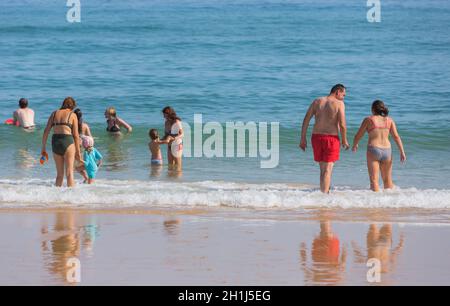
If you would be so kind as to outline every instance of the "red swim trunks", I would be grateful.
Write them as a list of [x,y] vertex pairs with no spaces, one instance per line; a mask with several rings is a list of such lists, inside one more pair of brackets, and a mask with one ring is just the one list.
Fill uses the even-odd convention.
[[315,262],[326,263],[339,263],[340,251],[340,240],[336,237],[325,237],[323,238],[318,238],[314,239],[312,247],[312,258]]
[[317,162],[335,162],[339,160],[340,150],[340,138],[336,135],[313,134],[311,139],[314,155],[314,160]]

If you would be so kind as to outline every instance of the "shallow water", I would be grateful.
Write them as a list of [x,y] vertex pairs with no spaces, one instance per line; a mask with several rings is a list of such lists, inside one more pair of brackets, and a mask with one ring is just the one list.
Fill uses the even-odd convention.
[[[275,169],[260,169],[260,160],[249,158],[185,158],[182,182],[219,181],[254,183],[290,183],[317,186],[319,173],[309,150],[305,155],[298,148],[300,122],[309,104],[315,97],[326,94],[334,83],[343,82],[348,88],[346,100],[350,139],[354,135],[362,119],[369,114],[370,103],[377,98],[385,100],[404,140],[408,161],[403,167],[398,161],[398,152],[395,148],[394,181],[404,190],[422,189],[423,205],[446,206],[423,190],[436,189],[449,190],[450,166],[443,158],[450,153],[449,44],[450,6],[448,1],[407,1],[382,3],[382,23],[367,23],[365,1],[193,1],[114,1],[83,2],[81,24],[68,24],[65,20],[66,8],[61,1],[17,1],[0,4],[0,77],[0,116],[2,120],[9,117],[21,96],[27,97],[36,111],[39,128],[34,134],[0,125],[1,180],[35,179],[46,180],[55,176],[53,164],[42,167],[38,165],[42,129],[50,112],[58,107],[64,97],[71,95],[75,97],[92,127],[98,149],[105,155],[105,165],[99,173],[100,180],[145,181],[165,181],[171,179],[166,170],[152,173],[149,163],[147,130],[153,126],[162,130],[161,108],[168,104],[174,107],[185,122],[192,123],[194,113],[202,113],[205,121],[263,121],[280,123],[280,164]],[[335,169],[334,186],[356,191],[368,187],[363,141],[357,154],[345,152]],[[134,133],[120,140],[109,138],[105,131],[103,112],[108,105],[116,106],[120,116],[136,127]],[[362,203],[371,202],[369,195]],[[416,206],[420,200],[411,200]]]
[[183,182],[163,181],[157,182],[100,180],[94,185],[82,185],[73,189],[53,187],[53,180],[20,180],[0,180],[0,200],[1,208],[43,209],[66,208],[91,209],[150,209],[169,208],[173,209],[202,207],[207,208],[227,208],[260,209],[272,211],[315,209],[319,208],[344,209],[414,209],[419,211],[424,209],[450,211],[450,190],[399,188],[378,193],[374,193],[368,190],[353,190],[349,188],[337,188],[329,195],[323,194],[317,189],[306,185],[278,183],[254,184],[211,181],[193,182]]
[[[67,284],[67,259],[75,257],[82,262],[82,285],[100,284],[209,285],[368,285],[366,259],[378,258],[383,265],[381,285],[449,285],[448,242],[450,215],[450,166],[446,160],[450,152],[450,78],[449,47],[450,5],[447,0],[413,1],[382,1],[382,23],[368,23],[366,1],[350,0],[280,1],[241,0],[227,1],[176,0],[82,1],[82,23],[69,25],[65,19],[67,8],[64,0],[21,0],[0,2],[0,122],[10,117],[20,97],[27,97],[36,113],[37,129],[31,133],[0,124],[0,232],[0,284]],[[408,158],[406,165],[398,163],[398,150],[394,147],[394,190],[377,193],[369,192],[363,140],[358,153],[344,152],[335,169],[331,196],[318,192],[318,170],[313,161],[311,149],[305,154],[298,149],[300,123],[312,99],[325,95],[336,82],[348,86],[346,101],[350,140],[376,98],[386,101],[404,142]],[[185,158],[182,175],[150,166],[147,131],[151,128],[163,129],[162,106],[173,105],[185,123],[192,124],[195,114],[203,114],[203,122],[279,122],[279,165],[272,169],[261,169],[260,158]],[[94,186],[79,185],[74,189],[52,187],[55,171],[52,160],[42,167],[38,162],[43,128],[50,113],[69,95],[76,99],[93,131],[97,147],[106,158]],[[133,134],[117,138],[106,135],[103,110],[112,104],[134,128]]]

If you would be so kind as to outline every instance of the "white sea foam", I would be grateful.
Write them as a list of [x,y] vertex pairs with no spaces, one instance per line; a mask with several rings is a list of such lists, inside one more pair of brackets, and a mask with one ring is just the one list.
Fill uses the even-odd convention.
[[47,208],[62,207],[85,208],[112,208],[179,207],[191,207],[196,206],[219,207],[288,209],[316,207],[339,208],[405,208],[450,209],[450,190],[422,190],[414,188],[404,189],[398,189],[376,193],[366,190],[352,190],[348,188],[334,189],[331,195],[324,195],[316,189],[306,186],[282,184],[255,184],[207,181],[202,182],[128,181],[98,181],[93,186],[81,185],[73,189],[53,187],[53,181],[47,180],[0,180],[0,207],[7,208],[29,208],[38,207]]

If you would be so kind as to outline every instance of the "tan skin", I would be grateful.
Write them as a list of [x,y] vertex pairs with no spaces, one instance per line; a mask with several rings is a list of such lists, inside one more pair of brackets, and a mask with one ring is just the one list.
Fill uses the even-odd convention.
[[72,110],[68,109],[56,111],[55,116],[50,116],[46,127],[44,131],[42,142],[42,154],[46,153],[46,146],[49,134],[53,127],[54,134],[61,134],[72,135],[74,139],[74,144],[70,145],[67,149],[64,156],[53,154],[54,161],[56,166],[57,174],[55,185],[58,187],[62,186],[64,178],[64,174],[66,175],[67,185],[69,187],[75,187],[74,174],[74,166],[75,160],[84,165],[81,155],[80,149],[79,134],[77,126],[78,126],[78,120],[76,115],[72,114],[69,120],[73,127],[72,131],[68,126],[62,125],[52,127],[53,122],[66,122],[67,118]]
[[148,146],[151,153],[151,159],[157,159],[161,160],[162,158],[161,150],[160,145],[165,144],[169,144],[173,139],[174,138],[169,136],[164,140],[160,140],[159,135],[156,139],[152,139]]
[[82,125],[82,135],[87,136],[93,137],[92,136],[89,126],[87,125],[89,124],[84,123]]
[[[342,147],[346,150],[348,150],[350,146],[347,140],[347,133],[345,113],[345,107],[344,100],[346,93],[345,89],[343,90],[338,90],[328,96],[319,98],[313,101],[308,110],[304,118],[302,126],[301,138],[299,146],[304,152],[307,147],[307,132],[310,122],[313,117],[315,118],[315,122],[313,130],[313,134],[337,135],[341,134]],[[333,162],[320,162],[320,188],[323,193],[328,193],[330,189],[332,173],[334,164]]]
[[[376,192],[379,191],[379,177],[380,171],[383,182],[384,189],[390,189],[394,187],[392,179],[392,167],[393,163],[392,158],[387,161],[379,161],[375,159],[370,152],[367,152],[367,164],[370,182],[370,186],[371,190]],[[374,129],[369,133],[369,138],[368,145],[380,148],[390,148],[391,144],[389,140],[389,136],[392,136],[398,147],[400,152],[400,160],[403,164],[406,160],[406,156],[402,142],[395,123],[391,118],[392,122],[390,129]],[[359,141],[361,140],[368,128],[370,128],[373,124],[369,118],[365,118],[360,127],[354,139],[352,151],[357,153]],[[373,114],[377,126],[385,126],[387,118]]]
[[[81,133],[82,135],[92,137],[92,135],[88,124],[84,123],[82,125],[82,129]],[[83,176],[84,180],[85,183],[89,181],[88,177],[87,179],[87,174],[83,166],[78,166],[76,169],[80,174],[81,175]],[[80,142],[81,144],[81,140],[80,138]]]

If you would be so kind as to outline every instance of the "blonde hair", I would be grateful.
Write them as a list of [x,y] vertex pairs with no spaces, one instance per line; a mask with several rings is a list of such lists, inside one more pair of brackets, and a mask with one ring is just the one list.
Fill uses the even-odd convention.
[[113,117],[117,117],[117,113],[115,108],[113,107],[109,107],[106,109],[106,113],[110,116]]

